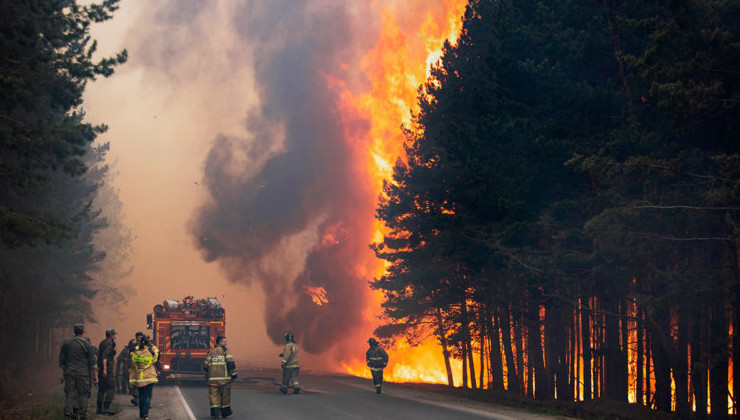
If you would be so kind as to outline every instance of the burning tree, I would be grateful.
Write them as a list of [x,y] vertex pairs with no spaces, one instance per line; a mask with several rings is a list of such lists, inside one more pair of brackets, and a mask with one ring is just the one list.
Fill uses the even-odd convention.
[[441,60],[419,92],[419,110],[406,130],[406,160],[398,160],[392,181],[387,182],[377,215],[391,229],[372,249],[391,264],[387,273],[374,281],[372,286],[384,292],[386,315],[396,321],[437,320],[439,339],[456,347],[453,353],[464,361],[475,387],[474,352],[479,352],[480,383],[544,399],[585,399],[605,397],[687,415],[694,403],[698,414],[724,419],[728,412],[728,372],[737,355],[738,299],[737,170],[740,79],[734,69],[740,61],[737,46],[738,8],[722,2],[676,2],[668,5],[620,4],[581,2],[497,2],[480,0],[469,3],[458,43],[445,45]]

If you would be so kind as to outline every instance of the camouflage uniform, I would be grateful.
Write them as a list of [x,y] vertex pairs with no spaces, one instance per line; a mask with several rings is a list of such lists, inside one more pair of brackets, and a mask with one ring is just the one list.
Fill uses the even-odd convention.
[[[128,346],[123,347],[117,358],[116,367],[116,389],[118,393],[125,394],[129,394],[129,372],[131,363],[130,350],[135,347],[135,340],[131,340]],[[131,342],[134,342],[133,346]]]
[[85,419],[87,415],[88,400],[91,393],[91,383],[96,371],[96,355],[94,349],[89,340],[79,335],[64,341],[62,345],[59,356],[59,365],[64,370],[65,398],[64,414],[66,418],[76,418],[78,414],[80,420]]
[[[115,342],[107,338],[98,345],[98,377],[99,381],[97,397],[98,414],[112,414],[109,409],[114,397],[115,389],[115,357],[116,351],[115,346]],[[105,360],[107,364],[107,374],[103,377],[103,361]]]

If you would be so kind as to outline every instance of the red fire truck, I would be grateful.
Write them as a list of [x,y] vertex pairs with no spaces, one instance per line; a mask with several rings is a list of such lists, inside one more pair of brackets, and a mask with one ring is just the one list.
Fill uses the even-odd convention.
[[154,305],[153,313],[147,314],[147,328],[153,330],[151,338],[160,351],[160,359],[164,376],[174,373],[203,374],[202,364],[210,348],[214,347],[216,338],[225,335],[225,311],[216,297],[195,300],[192,296],[187,296],[182,301],[172,300],[164,300],[162,304]]

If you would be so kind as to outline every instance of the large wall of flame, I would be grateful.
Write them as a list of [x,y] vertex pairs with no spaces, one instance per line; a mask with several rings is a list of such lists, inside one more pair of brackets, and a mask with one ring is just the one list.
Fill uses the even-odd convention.
[[[90,119],[108,123],[112,160],[117,162],[118,175],[115,181],[135,239],[130,286],[136,291],[122,320],[100,310],[101,327],[121,324],[125,336],[140,328],[144,313],[163,299],[179,299],[186,295],[216,296],[226,301],[230,340],[238,357],[267,360],[283,340],[284,331],[294,331],[302,347],[310,353],[326,355],[332,348],[345,361],[356,353],[361,361],[365,340],[378,324],[379,306],[367,283],[383,269],[368,247],[379,229],[373,217],[381,179],[402,149],[401,123],[407,120],[432,49],[438,49],[449,32],[449,19],[459,20],[464,1],[385,0],[362,2],[311,0],[248,0],[208,3],[197,0],[173,0],[144,4],[123,2],[114,20],[95,34],[104,49],[128,48],[131,59],[113,78],[90,85],[85,99]],[[326,292],[320,300],[310,294],[318,288]],[[328,361],[323,368],[340,367]]]

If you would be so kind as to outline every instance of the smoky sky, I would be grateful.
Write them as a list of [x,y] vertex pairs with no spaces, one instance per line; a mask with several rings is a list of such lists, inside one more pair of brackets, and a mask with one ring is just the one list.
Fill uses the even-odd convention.
[[[347,1],[328,1],[265,0],[239,2],[230,21],[209,23],[232,26],[237,40],[224,65],[253,65],[254,87],[260,102],[244,114],[245,135],[214,133],[204,164],[203,182],[209,197],[192,218],[191,233],[205,260],[219,263],[233,282],[247,284],[258,281],[267,296],[265,319],[268,336],[276,343],[282,343],[284,333],[291,330],[307,352],[320,353],[338,345],[361,326],[369,297],[367,282],[373,276],[363,269],[373,264],[368,244],[372,226],[374,193],[363,169],[363,150],[345,139],[349,123],[352,131],[361,130],[366,121],[343,122],[338,92],[330,87],[329,78],[355,79],[370,23]],[[202,1],[177,1],[161,7],[156,16],[163,30],[180,30],[191,23],[184,37],[207,33],[207,27],[197,18],[206,12]],[[179,49],[187,49],[187,40],[175,45],[153,45],[148,49],[152,60],[176,76]],[[326,289],[328,302],[319,307],[306,292],[318,286]],[[240,83],[226,78],[223,83]]]

